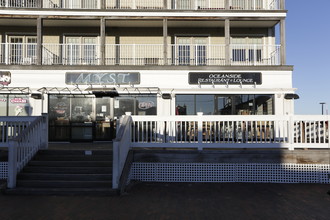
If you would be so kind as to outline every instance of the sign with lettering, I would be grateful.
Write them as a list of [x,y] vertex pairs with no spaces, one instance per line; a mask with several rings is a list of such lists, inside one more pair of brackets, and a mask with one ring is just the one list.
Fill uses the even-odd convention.
[[239,73],[231,72],[225,73],[195,72],[190,72],[189,75],[189,84],[218,84],[222,85],[222,84],[226,85],[237,84],[249,85],[258,84],[258,85],[262,84],[262,80],[261,73]]
[[65,80],[66,84],[73,85],[84,85],[88,84],[97,85],[104,85],[125,84],[139,84],[140,82],[140,74],[137,72],[85,72],[81,73],[73,72],[67,72],[65,78],[66,76]]
[[2,85],[6,86],[10,84],[11,82],[11,73],[7,71],[0,71],[0,85]]

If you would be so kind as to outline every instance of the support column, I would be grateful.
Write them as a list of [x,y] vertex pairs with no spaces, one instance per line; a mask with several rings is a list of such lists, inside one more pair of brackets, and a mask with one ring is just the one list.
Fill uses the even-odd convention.
[[37,65],[42,65],[42,47],[43,39],[42,41],[43,35],[42,37],[43,29],[43,18],[39,17],[37,19],[37,43],[36,52],[37,52],[36,57],[37,61],[36,59],[37,64],[36,62]]
[[106,8],[106,0],[101,0],[100,3],[100,9],[105,10]]
[[227,17],[227,19],[225,19],[225,46],[226,44],[225,49],[225,61],[226,65],[230,65],[231,61],[230,63],[230,21]]
[[163,0],[163,9],[167,9],[167,0]]
[[280,55],[281,57],[281,65],[286,65],[286,32],[285,23],[285,19],[281,19],[280,24],[280,37],[281,51],[280,49],[281,53]]
[[100,21],[100,65],[105,65],[105,29],[106,23],[105,18],[101,18]]
[[230,9],[229,0],[225,0],[225,9],[228,10]]
[[278,9],[285,10],[285,0],[280,0],[280,7],[279,5],[280,8]]
[[167,42],[168,32],[168,26],[167,19],[163,19],[163,53],[164,65],[168,65],[168,50],[167,52],[168,46]]

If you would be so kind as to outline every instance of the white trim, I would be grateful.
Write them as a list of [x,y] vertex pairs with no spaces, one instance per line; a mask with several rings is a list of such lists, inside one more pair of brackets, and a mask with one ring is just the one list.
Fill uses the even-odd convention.
[[188,17],[196,17],[194,18],[203,17],[229,17],[227,18],[236,17],[267,17],[272,18],[276,17],[281,18],[286,18],[286,12],[278,12],[274,13],[270,12],[265,13],[255,12],[245,12],[247,13],[242,12],[238,13],[230,12],[214,12],[200,13],[196,13],[196,11],[186,12],[179,11],[177,12],[126,12],[120,11],[116,12],[92,11],[55,11],[23,10],[0,10],[0,15],[34,15],[39,16],[37,15],[44,16],[75,16],[86,17],[90,16],[99,17],[113,17],[111,16],[120,17]]

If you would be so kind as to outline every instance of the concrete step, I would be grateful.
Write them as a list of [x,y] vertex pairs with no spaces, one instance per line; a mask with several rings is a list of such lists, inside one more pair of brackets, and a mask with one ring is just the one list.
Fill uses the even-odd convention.
[[18,175],[17,179],[18,181],[25,180],[53,180],[72,181],[111,181],[112,179],[112,175],[110,174],[75,174],[77,173],[71,174],[57,174],[51,173],[53,174],[47,173],[25,173],[23,172]]
[[57,180],[20,180],[18,181],[17,182],[17,187],[36,188],[111,188],[112,186],[112,181],[77,181]]
[[92,167],[51,167],[33,166],[27,166],[23,169],[22,173],[52,173],[57,174],[55,173],[62,174],[107,174],[112,173],[112,167],[110,166],[106,166],[100,167],[96,166]]
[[28,166],[32,166],[51,167],[112,167],[112,161],[39,161],[33,160],[28,163]]
[[119,194],[117,190],[112,189],[108,187],[106,188],[40,188],[22,187],[18,187],[14,189],[8,189],[4,191],[4,194],[9,195],[21,195],[32,196],[39,195],[48,196],[52,195],[61,196],[61,195],[66,196],[114,196]]

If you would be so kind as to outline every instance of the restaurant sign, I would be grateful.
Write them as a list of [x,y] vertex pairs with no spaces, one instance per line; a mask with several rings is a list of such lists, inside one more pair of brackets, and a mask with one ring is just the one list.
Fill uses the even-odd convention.
[[73,85],[104,85],[125,84],[139,84],[140,82],[140,74],[137,72],[67,72],[65,78],[65,80],[66,84]]
[[189,75],[189,84],[207,84],[205,85],[214,84],[225,85],[238,84],[249,85],[258,84],[258,85],[262,84],[262,80],[261,73],[253,72],[244,73],[230,72],[223,73],[211,72],[190,72]]
[[8,86],[11,82],[11,73],[7,71],[0,71],[0,85]]

